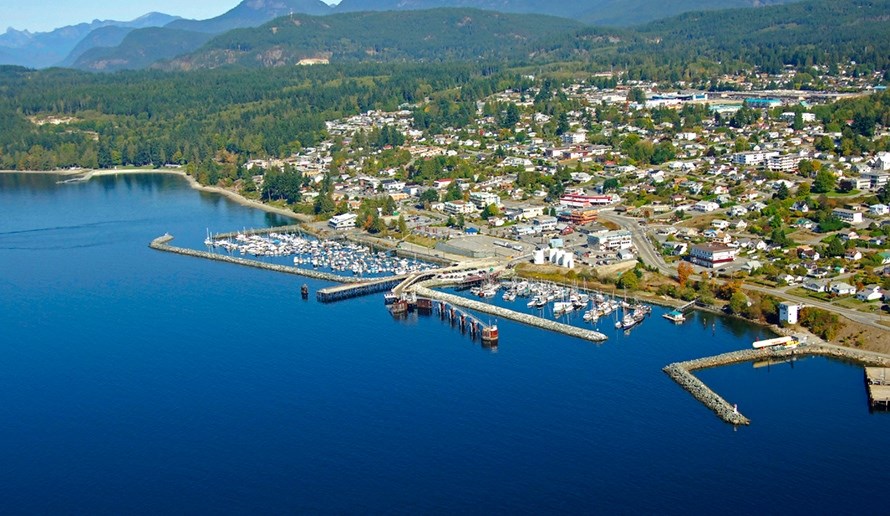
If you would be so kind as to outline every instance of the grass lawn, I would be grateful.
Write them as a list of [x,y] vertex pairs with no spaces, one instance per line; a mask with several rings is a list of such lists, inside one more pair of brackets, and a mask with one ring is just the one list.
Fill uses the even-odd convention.
[[816,292],[800,287],[789,290],[788,293],[790,294],[803,297],[807,297],[818,300],[822,301],[831,302],[831,298],[829,294],[825,292]]

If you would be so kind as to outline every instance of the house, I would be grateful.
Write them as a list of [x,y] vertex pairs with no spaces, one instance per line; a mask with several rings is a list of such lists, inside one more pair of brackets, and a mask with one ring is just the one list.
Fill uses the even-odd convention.
[[815,249],[809,248],[798,248],[797,253],[799,258],[807,260],[811,260],[816,261],[820,259],[820,254]]
[[831,284],[829,292],[838,296],[852,295],[856,294],[856,290],[855,286],[842,282]]
[[694,245],[690,248],[690,261],[695,264],[710,268],[714,268],[733,261],[738,250],[725,244],[712,242],[704,244]]
[[730,216],[735,217],[739,217],[747,214],[749,210],[743,206],[737,205],[730,208],[729,212],[728,212]]
[[881,216],[890,214],[890,206],[883,204],[877,204],[869,206],[869,214],[877,216]]
[[435,189],[441,190],[445,189],[449,187],[453,181],[453,179],[447,178],[442,179],[437,179],[433,182]]
[[849,249],[845,251],[844,258],[849,261],[856,261],[861,260],[862,256],[861,252],[854,248],[855,249]]
[[798,201],[791,206],[791,210],[797,212],[805,213],[809,212],[809,207],[806,201]]
[[878,285],[871,284],[864,287],[861,291],[856,294],[856,298],[861,301],[870,301],[879,300],[883,297],[883,293],[881,289]]
[[803,288],[815,292],[824,292],[827,290],[826,287],[825,282],[817,279],[809,279],[803,282]]
[[877,254],[877,256],[880,261],[880,265],[885,265],[890,264],[890,251],[885,251]]
[[686,243],[674,242],[665,242],[662,246],[663,249],[668,252],[673,256],[680,256],[686,253],[688,249],[688,245]]
[[382,189],[388,193],[393,193],[402,191],[405,188],[406,184],[404,181],[394,180],[385,180],[381,182]]
[[720,230],[724,230],[728,228],[730,224],[728,221],[720,219],[716,219],[711,222],[711,226],[716,229]]
[[841,208],[835,208],[832,212],[832,214],[842,221],[851,224],[855,224],[862,223],[862,213],[857,211]]
[[719,209],[719,205],[715,202],[709,201],[700,201],[696,203],[690,208],[694,211],[698,211],[704,213],[712,212]]
[[755,260],[749,260],[743,265],[742,265],[741,269],[747,272],[752,273],[757,270],[762,268],[762,262]]
[[804,218],[798,218],[793,224],[794,227],[810,230],[814,229],[816,227],[816,223],[811,220]]

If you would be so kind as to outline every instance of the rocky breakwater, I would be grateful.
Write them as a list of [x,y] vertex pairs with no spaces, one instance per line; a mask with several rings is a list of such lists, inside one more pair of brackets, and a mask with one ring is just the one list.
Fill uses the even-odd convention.
[[212,260],[284,273],[303,276],[321,280],[342,283],[358,283],[363,281],[362,279],[302,268],[268,263],[220,254],[178,247],[169,245],[174,238],[170,235],[165,235],[155,239],[150,243],[149,247],[156,250]]
[[709,388],[703,382],[693,375],[692,371],[740,363],[771,359],[785,359],[794,357],[819,356],[858,363],[865,366],[890,367],[890,357],[863,351],[826,344],[803,345],[796,348],[770,348],[743,350],[668,365],[663,369],[665,373],[696,398],[717,414],[723,420],[734,425],[749,425],[751,420],[739,413],[735,407]]
[[532,315],[517,312],[500,307],[431,289],[420,285],[415,285],[410,288],[419,296],[443,301],[454,306],[458,306],[510,320],[579,338],[595,342],[601,342],[607,340],[607,336],[599,332],[594,331],[540,318]]

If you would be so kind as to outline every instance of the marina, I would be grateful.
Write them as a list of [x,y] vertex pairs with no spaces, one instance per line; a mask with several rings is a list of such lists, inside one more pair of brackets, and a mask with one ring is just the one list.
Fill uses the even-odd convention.
[[326,270],[338,274],[351,274],[357,277],[377,277],[387,275],[399,276],[415,272],[421,272],[433,269],[434,265],[417,260],[400,257],[385,251],[375,251],[365,245],[343,240],[318,239],[301,233],[275,232],[262,233],[243,231],[234,234],[230,233],[215,237],[208,234],[204,242],[209,249],[222,251],[243,256],[262,257],[292,257],[293,265],[297,267]]
[[[497,354],[434,310],[390,317],[378,294],[317,304],[316,292],[344,281],[266,272],[265,268],[220,260],[249,258],[217,251],[216,258],[194,260],[148,249],[146,241],[167,231],[178,237],[168,245],[202,252],[205,226],[240,228],[287,222],[210,195],[198,195],[177,177],[99,177],[74,186],[31,177],[0,177],[0,204],[13,213],[28,208],[29,217],[0,219],[0,321],[7,337],[0,349],[0,396],[6,416],[0,441],[5,467],[1,472],[4,506],[16,513],[64,513],[74,507],[93,514],[133,512],[132,497],[144,499],[143,513],[195,512],[280,513],[386,511],[397,505],[422,513],[480,512],[497,513],[552,512],[555,499],[565,512],[706,513],[732,500],[732,511],[875,512],[886,479],[862,471],[880,471],[889,458],[882,445],[890,419],[880,410],[869,411],[863,369],[852,360],[819,356],[765,369],[742,364],[696,370],[695,375],[753,422],[736,431],[659,371],[667,364],[735,351],[774,336],[760,326],[696,309],[681,326],[662,319],[665,308],[653,304],[653,316],[627,333],[613,328],[614,312],[592,326],[577,309],[554,321],[551,301],[539,319],[599,331],[610,338],[604,346],[463,306],[455,308],[499,329]],[[534,316],[525,298],[505,302],[503,286],[496,297],[483,299],[464,289],[456,296]],[[764,482],[764,464],[785,466],[781,482]],[[510,471],[512,482],[484,482],[499,471]],[[642,482],[641,471],[658,482]],[[287,257],[272,257],[288,268]]]

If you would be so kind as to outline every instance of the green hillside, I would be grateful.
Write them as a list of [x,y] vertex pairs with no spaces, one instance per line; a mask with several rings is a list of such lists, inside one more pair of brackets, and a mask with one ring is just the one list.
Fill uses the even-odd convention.
[[196,53],[175,60],[170,66],[174,68],[189,69],[235,64],[252,67],[263,67],[293,65],[306,58],[329,58],[332,62],[355,61],[447,61],[492,58],[525,58],[530,44],[548,37],[572,32],[583,27],[580,23],[560,18],[535,15],[522,15],[464,9],[437,9],[428,11],[347,13],[323,17],[300,15],[280,18],[259,28],[233,31],[215,38]]

